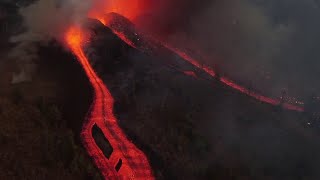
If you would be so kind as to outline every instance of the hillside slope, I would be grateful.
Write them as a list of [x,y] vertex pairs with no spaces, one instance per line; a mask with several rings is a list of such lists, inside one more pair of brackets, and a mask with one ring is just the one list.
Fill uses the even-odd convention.
[[248,96],[228,87],[213,79],[209,81],[190,76],[183,73],[183,64],[172,66],[179,57],[167,51],[167,52],[145,54],[129,46],[113,34],[111,30],[102,26],[97,21],[88,26],[93,30],[94,34],[92,41],[88,47],[87,55],[93,60],[91,63],[110,89],[116,101],[116,113],[121,125],[132,140],[148,155],[156,174],[159,179],[218,179],[299,179],[303,177],[307,179],[317,179],[319,175],[317,170],[320,160],[318,135],[307,125],[308,119],[301,113],[285,110],[279,107],[262,103]]

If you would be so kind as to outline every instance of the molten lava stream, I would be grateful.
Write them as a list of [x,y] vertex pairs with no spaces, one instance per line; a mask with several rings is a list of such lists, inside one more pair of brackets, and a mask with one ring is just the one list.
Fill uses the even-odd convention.
[[[273,105],[280,105],[280,100],[264,96],[250,90],[238,84],[231,80],[226,77],[220,77],[220,81],[225,84],[232,88],[241,92],[258,100],[262,102],[267,103]],[[216,75],[214,71],[209,67],[207,66],[201,65],[194,59],[190,56],[183,52],[164,43],[162,43],[163,45],[169,49],[177,54],[185,60],[192,64],[196,67],[201,69],[210,75],[210,76],[215,77]],[[302,112],[303,112],[305,108],[286,103],[285,103],[281,106],[286,109],[291,110]]]
[[[262,102],[267,103],[273,105],[280,105],[280,100],[264,96],[250,90],[238,84],[231,80],[226,77],[220,77],[220,82],[221,82],[236,90],[241,92],[258,100]],[[211,76],[215,78],[216,74],[210,67],[204,65],[200,65],[197,60],[194,59],[190,56],[184,52],[176,48],[171,47],[171,46],[164,43],[160,43],[164,46],[174,52],[178,55],[183,59],[187,61],[191,64],[200,69],[201,69]],[[291,110],[302,112],[303,112],[305,108],[286,103],[285,103],[281,106],[286,109]]]
[[[195,67],[207,73],[209,76],[213,77],[217,76],[213,69],[208,66],[202,65],[196,60],[186,53],[163,42],[158,40],[153,37],[149,36],[149,40],[161,45],[166,48],[170,50],[181,57],[184,60],[191,64]],[[281,104],[280,100],[261,95],[246,88],[238,84],[226,77],[220,77],[219,80],[223,83],[232,88],[243,93],[256,99],[262,102],[267,103],[273,105],[279,105]],[[146,46],[152,46],[153,43],[149,43],[148,45],[137,46],[131,39],[126,36],[129,36],[124,33],[126,32],[121,32],[118,28],[120,27],[114,27],[111,25],[109,25],[110,18],[109,20],[107,16],[103,18],[98,18],[103,24],[111,29],[116,35],[130,46],[144,52],[146,48],[147,49],[152,49],[155,47],[143,47]],[[304,111],[304,108],[291,104],[285,103],[281,106],[286,109],[291,110],[302,112]],[[196,74],[184,73],[187,75],[192,75],[192,76],[196,77]]]
[[[74,54],[75,54],[89,79],[94,89],[94,100],[90,110],[90,115],[87,117],[82,130],[81,135],[85,147],[97,166],[100,170],[105,179],[154,179],[150,165],[145,155],[133,144],[128,140],[123,132],[117,124],[117,120],[113,113],[113,107],[114,101],[112,95],[102,81],[93,70],[87,58],[82,49],[82,43],[84,43],[84,34],[80,29],[73,27],[67,32],[66,39],[67,44]],[[112,146],[113,151],[109,159],[105,157],[101,149],[96,144],[92,135],[92,129],[94,125],[97,125],[101,130]],[[122,161],[122,165],[118,171],[116,171],[115,167],[118,161]]]

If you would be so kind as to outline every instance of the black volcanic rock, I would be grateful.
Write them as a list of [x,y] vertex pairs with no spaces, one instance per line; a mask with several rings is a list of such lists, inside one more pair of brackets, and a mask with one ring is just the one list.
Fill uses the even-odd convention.
[[105,18],[108,22],[108,26],[115,30],[121,32],[125,32],[123,33],[129,36],[137,36],[138,38],[138,33],[140,36],[140,33],[136,30],[135,26],[130,20],[119,14],[115,13],[109,13],[105,15]]

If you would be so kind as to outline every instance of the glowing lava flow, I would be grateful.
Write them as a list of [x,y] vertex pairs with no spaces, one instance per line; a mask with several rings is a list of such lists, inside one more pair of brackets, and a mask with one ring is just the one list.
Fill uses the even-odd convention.
[[[89,116],[87,118],[82,130],[81,135],[85,147],[97,166],[100,170],[105,179],[154,179],[152,173],[151,168],[145,155],[133,144],[128,140],[123,132],[119,127],[117,123],[117,120],[113,113],[113,107],[114,101],[112,95],[102,81],[93,70],[85,54],[82,49],[82,46],[84,42],[84,34],[80,29],[73,27],[66,33],[66,42],[69,47],[76,56],[79,62],[83,68],[90,81],[90,82],[94,89],[94,99]],[[101,130],[112,146],[113,151],[109,159],[106,158],[103,153],[94,140],[92,133],[92,129],[94,125],[97,125]],[[115,168],[118,162],[122,161],[122,165],[118,171]]]
[[[110,17],[106,16],[103,18],[99,18],[102,23],[107,26],[125,42],[134,48],[138,49],[143,52],[150,53],[145,50],[154,51],[151,49],[155,49],[159,48],[154,45],[160,45],[168,49],[173,52],[179,56],[184,60],[193,65],[194,67],[203,71],[213,78],[217,76],[214,70],[208,66],[202,65],[196,60],[186,53],[180,50],[158,40],[153,37],[149,36],[148,35],[148,39],[141,40],[138,34],[134,32],[134,35],[130,35],[126,34],[125,27],[121,27],[115,23],[113,26],[114,23]],[[303,112],[304,108],[292,104],[286,103],[282,104],[280,100],[261,95],[238,84],[226,77],[219,77],[219,81],[232,88],[256,99],[262,102],[274,105],[282,105],[283,108],[296,111]],[[136,42],[143,41],[148,41],[144,44],[139,44],[135,43],[131,37],[138,38]],[[191,75],[197,78],[197,74],[184,73],[187,75]]]
[[[275,99],[261,95],[246,88],[225,77],[220,77],[219,80],[230,87],[256,99],[262,102],[274,105],[280,105],[281,101],[277,99]],[[163,45],[180,56],[182,58],[192,64],[196,67],[201,69],[210,75],[211,76],[215,78],[216,74],[210,67],[203,65],[201,65],[194,59],[186,53],[176,48],[174,48],[164,43],[161,44]],[[282,104],[283,108],[290,110],[292,110],[302,112],[304,111],[304,108],[287,103],[283,103],[285,104]]]

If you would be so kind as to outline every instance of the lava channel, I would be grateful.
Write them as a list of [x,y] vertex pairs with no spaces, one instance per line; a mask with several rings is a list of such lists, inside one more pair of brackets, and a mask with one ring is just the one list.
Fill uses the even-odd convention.
[[[136,146],[127,139],[124,133],[117,124],[117,120],[113,113],[114,100],[110,92],[104,83],[97,75],[91,66],[82,48],[85,41],[85,33],[81,31],[81,28],[73,27],[69,29],[66,35],[66,43],[76,57],[83,68],[94,90],[94,99],[90,109],[89,115],[87,116],[81,132],[81,137],[84,145],[89,155],[93,158],[94,162],[101,172],[105,179],[154,179],[151,168],[147,159],[143,152],[139,150]],[[94,126],[98,126],[110,143],[113,149],[113,151],[109,158],[105,157],[102,150],[98,146],[95,141],[92,134],[92,129]],[[119,162],[122,162],[121,167],[117,169],[116,167]]]

